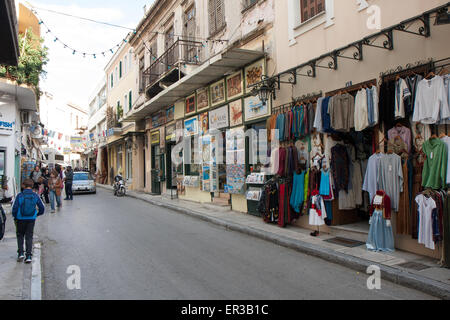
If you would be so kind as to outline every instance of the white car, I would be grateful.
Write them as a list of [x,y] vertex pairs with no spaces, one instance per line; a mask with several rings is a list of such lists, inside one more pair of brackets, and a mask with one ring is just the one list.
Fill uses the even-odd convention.
[[86,172],[74,172],[73,177],[73,183],[72,188],[73,194],[82,193],[96,193],[96,184],[94,179],[91,174],[92,173]]

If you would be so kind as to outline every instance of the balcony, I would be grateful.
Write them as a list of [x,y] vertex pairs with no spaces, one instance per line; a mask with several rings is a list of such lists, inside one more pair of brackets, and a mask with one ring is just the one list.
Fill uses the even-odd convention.
[[148,98],[151,99],[169,86],[178,81],[185,76],[182,68],[186,65],[201,65],[201,50],[204,45],[200,42],[179,39],[163,54],[152,63],[148,69],[143,72],[142,76],[140,90],[146,92]]

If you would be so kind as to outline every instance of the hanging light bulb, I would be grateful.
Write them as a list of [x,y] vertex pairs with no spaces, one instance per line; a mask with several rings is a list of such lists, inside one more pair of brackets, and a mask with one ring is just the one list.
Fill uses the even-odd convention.
[[73,50],[73,55],[75,55],[76,51],[77,50]]

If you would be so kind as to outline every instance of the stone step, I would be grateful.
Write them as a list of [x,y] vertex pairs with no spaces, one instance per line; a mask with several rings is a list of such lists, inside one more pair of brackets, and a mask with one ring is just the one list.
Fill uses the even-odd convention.
[[[360,225],[356,226],[350,225],[347,226],[345,225],[341,226],[335,226],[329,227],[330,233],[330,235],[358,241],[365,242],[367,241],[369,231],[369,227],[365,228]],[[367,224],[368,226],[368,221]]]

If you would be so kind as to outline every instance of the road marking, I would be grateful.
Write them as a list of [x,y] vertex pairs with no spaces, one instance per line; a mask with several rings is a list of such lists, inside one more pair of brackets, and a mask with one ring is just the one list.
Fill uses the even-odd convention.
[[34,246],[32,263],[31,296],[31,300],[42,300],[42,293],[41,266],[41,244],[37,242]]

